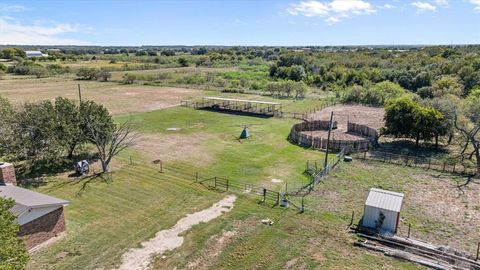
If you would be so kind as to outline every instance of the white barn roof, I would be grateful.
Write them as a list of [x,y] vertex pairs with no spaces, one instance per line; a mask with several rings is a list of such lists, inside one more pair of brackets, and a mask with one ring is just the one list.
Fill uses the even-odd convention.
[[402,205],[404,194],[375,188],[371,188],[369,194],[365,203],[365,205],[377,208],[391,211],[396,212],[400,212]]

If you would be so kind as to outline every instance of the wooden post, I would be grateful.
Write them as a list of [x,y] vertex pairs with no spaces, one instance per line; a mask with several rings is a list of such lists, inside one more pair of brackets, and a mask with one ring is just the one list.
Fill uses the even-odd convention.
[[408,230],[408,234],[407,238],[410,238],[411,226],[410,222],[409,225]]
[[444,160],[443,166],[442,173],[445,171],[446,163]]
[[229,181],[227,178],[226,183],[226,191],[230,190],[229,189]]
[[79,98],[80,104],[82,102],[81,89],[80,84],[78,84],[78,90]]
[[276,205],[279,205],[280,198],[280,194],[281,193],[277,192],[277,198]]
[[214,186],[216,189],[217,183],[217,178],[215,175],[214,180]]
[[324,164],[324,168],[326,168],[328,162],[329,146],[330,137],[333,123],[333,111],[332,109],[329,125],[329,127],[327,139],[326,152]]
[[353,225],[353,223],[355,211],[353,209],[352,214],[350,224],[349,226]]
[[365,160],[366,159],[366,155],[367,151],[366,152],[365,150],[363,159]]
[[476,257],[475,261],[478,261],[480,253],[480,242],[478,242],[477,251]]
[[300,213],[304,213],[304,197],[302,196],[301,208]]
[[245,184],[245,193],[247,190],[247,184]]
[[198,182],[198,172],[196,172],[195,177],[195,182]]
[[163,164],[161,160],[160,161],[160,172],[163,173]]
[[133,165],[132,157],[130,155],[130,165]]
[[263,202],[267,201],[266,200],[266,190],[267,189],[263,188]]

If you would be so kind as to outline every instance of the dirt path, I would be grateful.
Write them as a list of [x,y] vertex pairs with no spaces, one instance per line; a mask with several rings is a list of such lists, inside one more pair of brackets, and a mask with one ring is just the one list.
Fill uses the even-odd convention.
[[178,235],[188,230],[193,226],[202,222],[207,222],[218,217],[232,209],[237,196],[231,195],[214,204],[209,208],[186,216],[178,221],[172,229],[163,230],[156,233],[155,237],[142,243],[140,248],[131,249],[122,256],[122,263],[118,270],[134,270],[147,269],[149,265],[153,255],[160,255],[166,251],[174,249],[182,245],[184,238]]

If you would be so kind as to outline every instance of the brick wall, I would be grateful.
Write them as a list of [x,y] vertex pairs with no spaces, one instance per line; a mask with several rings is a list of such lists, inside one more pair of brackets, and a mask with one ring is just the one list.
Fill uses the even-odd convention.
[[32,221],[21,226],[19,231],[17,235],[25,240],[27,250],[28,250],[34,247],[59,234],[65,230],[65,222],[64,218],[63,207],[60,208]]
[[16,179],[14,167],[12,164],[8,163],[4,163],[0,165],[0,184],[11,184],[15,185],[17,184]]

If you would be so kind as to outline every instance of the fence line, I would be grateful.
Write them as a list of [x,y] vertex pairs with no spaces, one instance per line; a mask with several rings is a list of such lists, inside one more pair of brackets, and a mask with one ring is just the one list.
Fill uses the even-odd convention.
[[410,155],[409,154],[405,155],[391,153],[387,152],[377,151],[366,151],[362,154],[359,154],[359,157],[365,160],[370,160],[386,162],[393,164],[422,168],[428,170],[432,170],[442,172],[456,173],[460,174],[469,175],[475,175],[476,171],[475,164],[467,162],[450,161],[434,159],[429,157],[422,157]]

